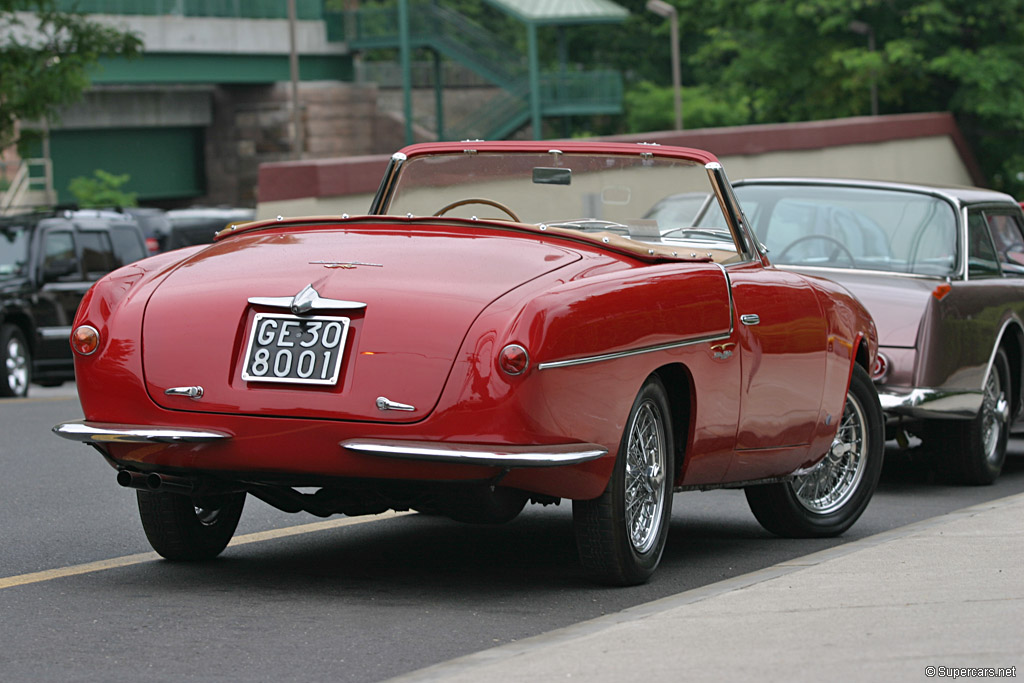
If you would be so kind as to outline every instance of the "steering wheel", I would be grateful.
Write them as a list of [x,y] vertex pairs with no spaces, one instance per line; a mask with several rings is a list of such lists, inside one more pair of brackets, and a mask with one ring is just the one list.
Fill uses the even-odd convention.
[[516,222],[522,222],[520,218],[509,208],[503,204],[494,200],[483,198],[468,198],[447,204],[436,212],[434,216],[438,217],[442,216],[450,210],[468,204],[478,204],[487,205],[498,209],[504,212]]
[[822,240],[833,244],[837,247],[828,257],[829,261],[833,261],[837,255],[841,252],[846,256],[854,267],[858,266],[855,258],[848,248],[843,243],[836,239],[827,235],[819,234],[810,234],[798,238],[790,243],[778,253],[777,258],[780,262],[783,261],[785,255],[794,247],[804,242],[815,240]]

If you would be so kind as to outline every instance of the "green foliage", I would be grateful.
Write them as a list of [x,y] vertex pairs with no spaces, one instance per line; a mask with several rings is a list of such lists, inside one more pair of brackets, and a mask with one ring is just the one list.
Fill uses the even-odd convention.
[[124,174],[116,175],[100,169],[96,169],[92,178],[83,176],[76,177],[70,181],[69,190],[80,207],[87,208],[131,207],[137,205],[137,193],[125,191],[121,188],[130,181],[130,174]]
[[[720,89],[705,85],[682,88],[682,109],[685,128],[698,128],[741,125],[748,121],[750,115],[747,100],[742,97],[729,97]],[[657,86],[647,81],[642,81],[633,85],[625,94],[626,124],[630,131],[640,132],[673,129],[675,124],[674,88]]]
[[22,120],[54,119],[60,109],[77,101],[89,84],[88,72],[102,56],[135,56],[141,51],[142,43],[138,36],[87,19],[82,15],[57,11],[55,0],[0,0],[0,149],[15,141],[15,121]]
[[976,152],[992,186],[1024,197],[1024,87],[1024,0],[672,0],[680,12],[684,35],[695,39],[697,48],[689,53],[683,72],[699,73],[700,83],[719,84],[730,91],[748,93],[751,123],[799,121],[870,114],[871,83],[876,83],[881,114],[938,111],[952,111]]

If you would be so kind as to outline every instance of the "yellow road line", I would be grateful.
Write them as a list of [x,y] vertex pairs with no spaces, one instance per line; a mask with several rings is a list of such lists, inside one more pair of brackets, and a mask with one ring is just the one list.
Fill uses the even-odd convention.
[[[0,589],[48,581],[60,578],[108,570],[157,560],[161,558],[156,552],[147,552],[99,561],[8,577],[0,578]],[[389,519],[410,514],[410,512],[394,512],[390,511],[377,515],[351,518],[347,517],[243,535],[235,538],[228,545],[234,546],[277,539],[358,524]]]

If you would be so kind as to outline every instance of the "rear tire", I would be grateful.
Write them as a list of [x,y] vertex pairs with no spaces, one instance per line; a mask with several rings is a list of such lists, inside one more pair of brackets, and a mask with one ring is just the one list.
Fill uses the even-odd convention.
[[644,583],[653,573],[660,561],[668,534],[671,511],[674,468],[670,409],[665,390],[660,380],[652,376],[644,385],[634,401],[620,445],[612,475],[604,493],[595,500],[573,500],[573,521],[578,550],[584,569],[599,582],[626,587]]
[[157,553],[169,560],[204,560],[214,558],[224,550],[234,533],[241,515],[245,498],[244,492],[210,496],[194,497],[169,493],[158,493],[139,490],[137,496],[141,520],[148,540]]
[[788,482],[748,487],[745,491],[750,510],[765,529],[779,536],[797,538],[830,537],[843,533],[857,520],[867,506],[876,488],[882,468],[884,453],[884,421],[876,391],[866,371],[860,365],[855,365],[841,421],[831,449],[822,461],[809,472]]
[[935,456],[943,471],[955,483],[971,485],[989,485],[995,482],[1000,475],[1005,462],[1010,423],[1009,393],[1011,388],[1008,357],[1001,347],[997,351],[985,384],[982,405],[977,416],[970,420],[951,420],[937,421],[927,426],[925,441],[929,450]]
[[2,378],[0,378],[0,397],[12,397],[21,398],[27,396],[31,379],[31,353],[21,329],[14,325],[7,324],[0,326],[0,362],[2,362]]

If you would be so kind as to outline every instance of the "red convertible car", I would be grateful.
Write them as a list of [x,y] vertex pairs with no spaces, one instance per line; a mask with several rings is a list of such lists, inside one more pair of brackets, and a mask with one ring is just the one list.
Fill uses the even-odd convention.
[[[480,524],[514,519],[527,502],[546,504],[571,499],[580,561],[600,581],[621,585],[645,582],[657,565],[666,542],[673,491],[742,487],[761,525],[782,536],[822,536],[842,533],[864,512],[878,480],[884,439],[881,408],[866,369],[876,360],[877,336],[871,317],[845,289],[827,280],[774,269],[751,236],[722,167],[711,154],[698,150],[625,143],[470,142],[414,145],[393,156],[368,215],[267,220],[230,226],[213,243],[166,253],[118,270],[95,285],[81,305],[71,334],[84,419],[55,426],[58,435],[90,444],[117,470],[117,482],[136,489],[143,526],[155,550],[168,559],[205,559],[222,552],[233,533],[247,494],[285,511],[355,515],[412,509]],[[682,192],[711,194],[721,207],[721,225],[664,227],[644,214],[660,199]]]

